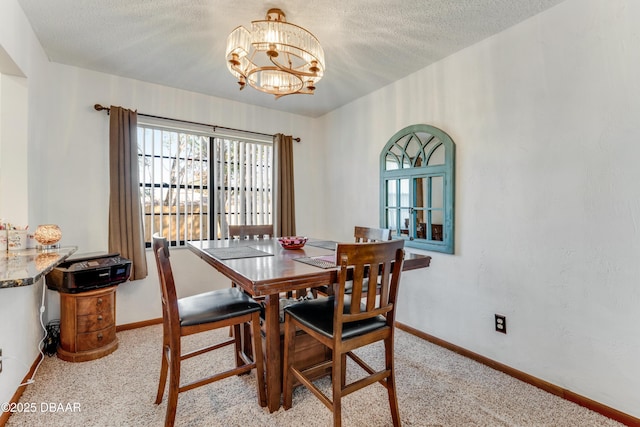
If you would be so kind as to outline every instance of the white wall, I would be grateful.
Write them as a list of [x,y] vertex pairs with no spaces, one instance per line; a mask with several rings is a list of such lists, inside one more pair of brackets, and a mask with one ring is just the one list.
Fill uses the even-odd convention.
[[27,100],[28,96],[27,81],[24,77],[0,74],[0,141],[4,142],[0,147],[0,219],[19,226],[26,226],[28,222],[28,177],[27,120]]
[[[354,225],[378,225],[379,154],[390,136],[403,127],[414,123],[428,123],[446,131],[457,145],[456,254],[434,254],[431,268],[407,273],[402,282],[399,321],[639,418],[640,368],[636,360],[640,348],[639,269],[640,168],[634,166],[640,152],[637,118],[640,108],[638,33],[631,24],[640,20],[640,4],[633,0],[569,0],[544,13],[316,120],[62,65],[43,63],[41,51],[14,0],[0,2],[0,44],[25,73],[28,82],[29,223],[56,222],[63,228],[63,244],[79,246],[79,252],[101,251],[107,248],[108,171],[107,166],[108,117],[91,109],[94,103],[121,105],[145,113],[205,122],[263,132],[284,132],[304,139],[295,149],[298,233],[337,239],[349,239]],[[160,316],[154,265],[150,263],[148,279],[119,286],[117,301],[118,325]],[[7,305],[37,307],[38,287],[15,290],[0,290],[0,324],[12,323],[17,316]],[[35,313],[20,317],[21,327],[0,329],[0,345],[34,341]],[[188,281],[212,270],[187,251],[175,251],[176,274]],[[7,400],[26,371],[8,374],[6,364],[0,379],[0,401]],[[493,313],[506,314],[509,333],[504,336],[493,331]],[[47,314],[55,318],[57,301],[50,294]],[[24,362],[31,365],[36,353],[21,349]],[[196,281],[188,294],[212,285]]]
[[[640,168],[637,161],[640,156],[640,56],[637,48],[640,44],[640,2],[633,0],[571,0],[325,116],[323,126],[327,130],[326,153],[335,153],[327,179],[325,229],[340,223],[335,236],[345,236],[353,224],[378,221],[378,156],[388,139],[403,126],[425,122],[446,131],[457,145],[455,256],[435,253],[429,271],[407,273],[401,287],[398,321],[637,417],[640,416],[640,332],[640,262]],[[494,332],[493,313],[507,315],[508,335]]]

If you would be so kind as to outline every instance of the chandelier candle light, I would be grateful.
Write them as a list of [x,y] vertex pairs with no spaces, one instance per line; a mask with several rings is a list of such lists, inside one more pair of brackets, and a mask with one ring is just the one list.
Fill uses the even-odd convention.
[[286,22],[285,15],[282,10],[274,8],[268,11],[265,20],[252,21],[252,32],[240,25],[228,35],[226,55],[228,69],[237,79],[242,90],[247,84],[265,93],[274,94],[276,99],[289,94],[313,94],[317,82],[322,78],[325,68],[324,52],[315,36],[302,27]]

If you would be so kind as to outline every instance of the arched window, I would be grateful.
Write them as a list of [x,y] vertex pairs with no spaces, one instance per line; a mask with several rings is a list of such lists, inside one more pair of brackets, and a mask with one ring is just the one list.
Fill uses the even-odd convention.
[[411,125],[394,134],[384,148],[380,156],[381,175],[381,226],[392,230],[394,237],[407,239],[406,246],[447,253],[454,253],[454,183],[455,145],[451,138],[440,129],[427,125]]

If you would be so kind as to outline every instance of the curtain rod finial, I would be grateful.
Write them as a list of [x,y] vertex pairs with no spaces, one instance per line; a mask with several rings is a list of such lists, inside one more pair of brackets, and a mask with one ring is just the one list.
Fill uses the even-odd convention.
[[108,115],[110,114],[110,109],[109,107],[105,107],[100,104],[94,104],[94,109],[97,111],[101,111],[106,110]]

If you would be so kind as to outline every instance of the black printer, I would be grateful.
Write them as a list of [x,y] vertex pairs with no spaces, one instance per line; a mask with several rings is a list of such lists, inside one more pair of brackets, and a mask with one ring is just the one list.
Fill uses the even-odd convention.
[[119,253],[113,253],[103,254],[90,254],[78,255],[68,259],[54,268],[51,272],[46,275],[46,283],[48,288],[66,293],[77,293],[119,284],[128,280],[131,272],[131,261],[125,258],[121,257]]

